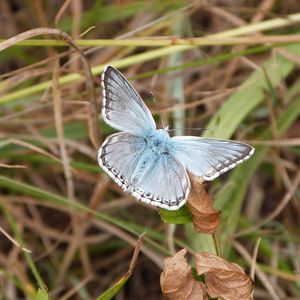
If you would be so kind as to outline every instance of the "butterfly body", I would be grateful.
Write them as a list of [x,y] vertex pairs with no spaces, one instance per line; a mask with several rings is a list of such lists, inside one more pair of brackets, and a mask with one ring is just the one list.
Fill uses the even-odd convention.
[[190,189],[190,183],[187,170],[196,176],[200,176],[205,180],[212,180],[246,160],[253,154],[254,149],[246,144],[234,141],[188,136],[170,137],[167,128],[157,129],[153,118],[149,110],[138,94],[122,74],[111,66],[107,66],[102,75],[103,98],[102,103],[102,114],[104,119],[108,124],[121,132],[109,136],[98,151],[98,160],[99,164],[123,190],[130,193],[139,200],[152,205],[170,210],[177,210],[186,202]]
[[145,141],[148,148],[152,151],[154,155],[169,155],[172,149],[172,145],[170,137],[168,133],[165,129],[159,129],[152,132],[154,133],[145,138]]

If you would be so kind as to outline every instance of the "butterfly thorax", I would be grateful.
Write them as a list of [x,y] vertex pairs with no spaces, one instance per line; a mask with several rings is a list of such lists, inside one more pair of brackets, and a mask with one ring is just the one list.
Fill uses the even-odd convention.
[[168,133],[165,129],[159,129],[154,132],[145,139],[146,144],[148,148],[152,150],[155,154],[159,155],[170,154],[170,148],[171,144],[170,141],[170,137]]

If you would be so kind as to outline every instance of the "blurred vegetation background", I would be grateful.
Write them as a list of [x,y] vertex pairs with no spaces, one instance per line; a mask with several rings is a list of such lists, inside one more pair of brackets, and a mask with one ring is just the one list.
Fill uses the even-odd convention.
[[[175,130],[175,134],[200,135],[192,128],[207,128],[202,135],[247,142],[256,148],[255,155],[244,164],[206,185],[215,207],[221,210],[222,221],[216,236],[224,257],[255,273],[254,299],[300,299],[300,171],[299,167],[300,147],[300,47],[299,43],[300,1],[288,0],[137,1],[133,0],[105,1],[1,0],[0,5],[0,71],[0,206],[1,210],[0,279],[0,299],[47,299],[46,293],[53,299],[110,299],[114,293],[109,290],[127,272],[138,236],[146,230],[141,252],[132,276],[116,294],[115,299],[163,299],[159,279],[165,257],[184,247],[191,252],[216,251],[212,236],[196,233],[191,224],[173,226],[162,222],[157,209],[140,203],[121,191],[98,166],[96,158],[98,147],[113,129],[104,124],[100,111],[100,75],[105,64],[112,64],[126,75],[148,105],[160,126],[160,117]],[[6,40],[28,30],[28,35],[19,37],[21,42]],[[72,40],[65,35],[48,28],[56,28],[68,34]],[[153,103],[151,92],[155,95],[157,106]]]

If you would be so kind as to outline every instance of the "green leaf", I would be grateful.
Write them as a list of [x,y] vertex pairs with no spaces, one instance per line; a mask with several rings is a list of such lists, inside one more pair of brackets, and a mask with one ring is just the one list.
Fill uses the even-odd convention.
[[131,274],[127,273],[123,276],[113,285],[97,298],[96,300],[109,300],[113,298],[126,283],[130,277],[130,275]]
[[184,224],[191,223],[192,221],[192,215],[189,210],[186,204],[184,206],[180,208],[181,209],[175,211],[171,211],[164,209],[160,209],[160,212],[161,220],[166,223],[175,224]]
[[49,299],[48,295],[46,291],[41,289],[38,289],[35,299],[36,300],[47,300]]

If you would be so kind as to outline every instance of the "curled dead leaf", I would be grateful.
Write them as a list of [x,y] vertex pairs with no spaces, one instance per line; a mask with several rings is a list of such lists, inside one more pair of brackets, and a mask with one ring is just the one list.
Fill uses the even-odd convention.
[[234,300],[239,299],[248,300],[252,299],[251,294],[253,287],[253,283],[250,277],[245,273],[241,267],[222,258],[210,253],[203,252],[203,253],[196,254],[196,267],[198,275],[206,274],[205,282],[206,290],[210,297],[223,299],[228,300]]
[[191,175],[190,177],[191,185],[191,190],[187,204],[192,215],[193,223],[196,231],[200,233],[207,233],[211,234],[215,232],[216,229],[220,222],[220,212],[214,208],[212,204],[212,200],[206,192],[203,184],[200,179],[196,177]]
[[188,264],[185,257],[187,250],[183,249],[176,253],[173,257],[169,257],[165,258],[165,266],[164,270],[161,275],[160,280],[161,287],[164,295],[168,300],[205,300],[207,299],[203,284],[199,281],[196,281],[192,273],[191,267]]

